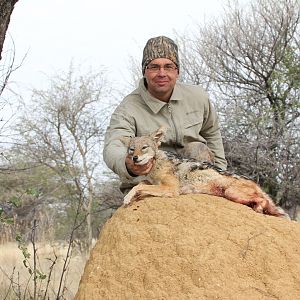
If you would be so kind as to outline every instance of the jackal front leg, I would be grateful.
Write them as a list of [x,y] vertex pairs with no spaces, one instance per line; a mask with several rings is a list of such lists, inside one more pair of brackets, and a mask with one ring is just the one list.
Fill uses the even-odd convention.
[[131,203],[131,202],[140,200],[147,196],[166,197],[174,197],[179,195],[179,187],[176,183],[176,185],[165,185],[167,184],[152,185],[146,184],[142,182],[136,186],[132,188],[132,189],[124,198],[124,203],[125,205]]
[[134,199],[138,191],[141,187],[145,185],[149,185],[151,183],[148,181],[143,181],[141,182],[137,185],[132,188],[127,194],[124,198],[123,201],[124,205],[127,205],[134,201]]

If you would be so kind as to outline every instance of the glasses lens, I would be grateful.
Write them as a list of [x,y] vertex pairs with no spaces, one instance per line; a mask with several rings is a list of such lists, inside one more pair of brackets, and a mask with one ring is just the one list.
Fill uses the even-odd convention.
[[159,72],[161,68],[162,69],[166,72],[171,72],[177,69],[177,67],[175,65],[171,64],[167,64],[163,66],[156,64],[149,64],[147,67],[147,68],[149,71],[154,73],[155,72]]

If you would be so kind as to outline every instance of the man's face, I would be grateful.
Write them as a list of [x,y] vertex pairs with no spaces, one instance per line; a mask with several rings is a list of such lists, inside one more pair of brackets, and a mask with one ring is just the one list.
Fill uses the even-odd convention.
[[151,95],[158,99],[167,103],[170,98],[178,76],[178,70],[175,64],[171,60],[164,58],[159,58],[151,61],[146,68],[144,76],[148,85],[148,90]]

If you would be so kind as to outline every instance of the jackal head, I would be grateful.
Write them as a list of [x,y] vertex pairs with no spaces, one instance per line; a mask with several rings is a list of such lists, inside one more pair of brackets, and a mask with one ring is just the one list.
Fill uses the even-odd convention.
[[166,131],[166,127],[160,127],[159,129],[149,135],[145,136],[137,137],[122,137],[121,140],[128,148],[127,152],[136,165],[143,165],[147,163],[147,162],[155,157],[164,135]]

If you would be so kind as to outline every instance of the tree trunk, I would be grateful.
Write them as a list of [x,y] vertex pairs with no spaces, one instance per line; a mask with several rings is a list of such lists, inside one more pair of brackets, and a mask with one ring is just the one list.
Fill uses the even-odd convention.
[[90,251],[92,248],[92,240],[93,236],[92,227],[92,214],[93,196],[93,188],[90,177],[89,180],[89,199],[87,207],[87,213],[88,211],[87,220],[87,224],[88,238],[87,236],[88,242],[88,250]]
[[19,0],[0,0],[0,61],[2,57],[3,56],[1,56],[5,39],[7,29],[10,21],[10,17],[14,8],[15,3]]

